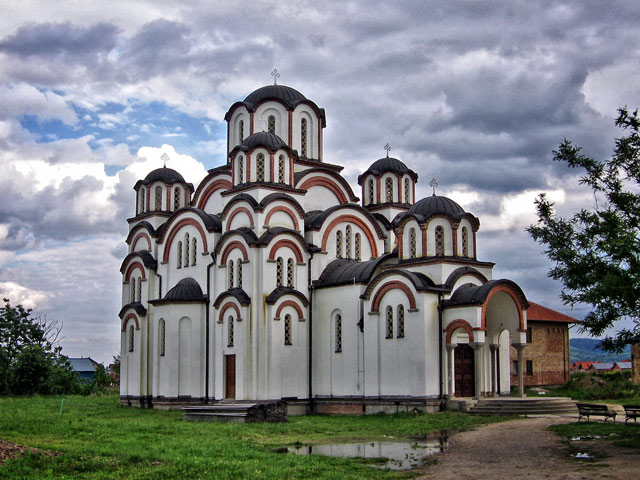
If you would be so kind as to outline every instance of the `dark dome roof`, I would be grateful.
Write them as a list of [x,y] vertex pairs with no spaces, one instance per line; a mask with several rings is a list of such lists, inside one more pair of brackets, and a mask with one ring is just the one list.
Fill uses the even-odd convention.
[[144,182],[145,184],[151,183],[155,181],[162,181],[171,184],[180,182],[185,183],[185,181],[181,174],[174,170],[173,169],[164,167],[165,168],[159,168],[152,171],[145,177]]
[[282,85],[269,85],[260,88],[251,93],[244,99],[244,103],[252,106],[267,100],[278,100],[285,104],[287,107],[292,108],[302,101],[306,100],[305,96],[298,91],[290,87]]
[[424,217],[428,217],[435,214],[445,214],[452,217],[461,216],[465,213],[464,209],[454,201],[446,197],[433,195],[420,200],[411,207],[407,213],[407,215],[421,215]]
[[203,293],[201,288],[196,280],[192,278],[184,278],[177,283],[173,288],[168,291],[163,300],[180,301],[199,301],[203,300]]
[[376,176],[379,176],[386,172],[392,172],[399,175],[410,174],[415,181],[418,177],[417,174],[407,167],[403,162],[396,158],[390,157],[383,157],[374,162],[363,174],[358,177],[358,183],[361,184],[362,180],[367,174],[372,174]]
[[258,132],[247,137],[239,147],[244,151],[248,151],[255,147],[261,146],[274,151],[280,148],[289,148],[285,141],[275,134],[268,132]]

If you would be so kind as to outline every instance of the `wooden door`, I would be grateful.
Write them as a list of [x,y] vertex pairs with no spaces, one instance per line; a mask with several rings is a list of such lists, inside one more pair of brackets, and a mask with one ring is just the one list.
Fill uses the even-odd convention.
[[236,399],[236,358],[235,353],[231,355],[225,355],[225,398],[230,399]]
[[474,363],[474,349],[467,344],[458,344],[454,350],[455,391],[455,397],[470,397],[474,396],[475,392]]

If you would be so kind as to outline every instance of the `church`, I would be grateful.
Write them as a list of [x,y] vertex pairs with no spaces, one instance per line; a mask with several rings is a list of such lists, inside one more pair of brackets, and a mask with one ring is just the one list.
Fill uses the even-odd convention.
[[[121,357],[121,404],[156,408],[227,401],[285,400],[290,413],[371,413],[404,409],[436,412],[451,398],[508,395],[514,382],[523,391],[522,351],[527,342],[527,298],[516,282],[492,278],[493,263],[476,258],[479,219],[451,199],[435,194],[417,200],[414,195],[419,175],[399,159],[387,155],[374,161],[358,178],[360,199],[341,174],[343,166],[326,161],[323,147],[324,109],[292,87],[274,84],[257,89],[227,110],[227,164],[211,169],[197,186],[186,182],[178,171],[165,167],[154,170],[135,184],[135,215],[129,218],[128,253],[122,262]],[[512,348],[520,361],[511,363]]]

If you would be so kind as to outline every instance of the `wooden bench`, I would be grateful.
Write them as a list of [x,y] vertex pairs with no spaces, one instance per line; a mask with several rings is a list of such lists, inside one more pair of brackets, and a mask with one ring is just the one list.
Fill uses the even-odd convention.
[[630,419],[634,419],[634,424],[639,417],[640,419],[640,405],[623,405],[623,407],[625,411],[625,424]]
[[604,423],[610,418],[612,418],[614,423],[616,418],[617,412],[608,409],[607,405],[601,404],[576,403],[579,411],[579,415],[578,422],[582,417],[586,417],[588,422],[590,420],[590,416],[600,416],[604,417]]

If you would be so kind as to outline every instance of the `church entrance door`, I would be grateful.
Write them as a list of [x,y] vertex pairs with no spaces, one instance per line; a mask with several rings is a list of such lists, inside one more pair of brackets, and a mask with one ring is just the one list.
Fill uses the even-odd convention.
[[458,344],[454,350],[455,393],[455,397],[471,397],[475,394],[474,363],[474,349],[467,344]]
[[236,399],[236,358],[235,354],[231,355],[225,355],[225,398],[230,399]]

